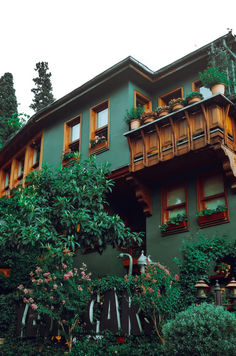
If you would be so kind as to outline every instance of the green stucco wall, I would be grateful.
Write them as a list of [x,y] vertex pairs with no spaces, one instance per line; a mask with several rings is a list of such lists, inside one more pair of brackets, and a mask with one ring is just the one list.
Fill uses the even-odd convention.
[[147,255],[151,255],[151,259],[154,261],[158,261],[167,266],[173,271],[177,271],[177,266],[174,261],[174,257],[181,257],[180,250],[183,241],[196,240],[198,237],[198,233],[203,234],[210,238],[216,235],[221,237],[224,236],[231,239],[235,239],[236,223],[236,219],[233,218],[236,207],[236,203],[235,194],[233,194],[229,186],[227,184],[227,196],[229,208],[229,214],[230,222],[200,229],[198,227],[197,219],[196,215],[197,211],[197,175],[201,172],[193,172],[193,173],[181,178],[187,183],[188,207],[188,211],[189,231],[181,233],[164,236],[162,236],[159,226],[161,223],[161,189],[164,184],[173,182],[181,177],[172,177],[172,180],[163,182],[152,188],[152,192],[153,212],[152,216],[146,219]]

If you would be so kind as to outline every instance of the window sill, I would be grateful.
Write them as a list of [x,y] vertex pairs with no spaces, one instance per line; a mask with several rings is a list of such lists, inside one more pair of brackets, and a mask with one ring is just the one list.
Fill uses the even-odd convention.
[[183,221],[178,224],[169,224],[165,231],[161,231],[161,235],[164,236],[173,234],[180,233],[188,231],[188,223],[187,221]]
[[98,144],[93,147],[89,148],[89,154],[91,155],[103,153],[105,151],[109,149],[108,146],[108,141],[103,141],[105,142],[102,142]]
[[198,216],[198,223],[200,228],[202,228],[210,226],[219,224],[226,223],[230,220],[228,220],[227,212],[223,211],[215,213],[214,213],[210,215]]

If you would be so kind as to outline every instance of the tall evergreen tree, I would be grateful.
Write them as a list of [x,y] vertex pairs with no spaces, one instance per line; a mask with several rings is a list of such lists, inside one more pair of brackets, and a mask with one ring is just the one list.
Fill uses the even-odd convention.
[[15,93],[14,85],[13,80],[13,75],[10,73],[5,73],[0,79],[0,149],[4,144],[11,136],[13,134],[21,127],[22,121],[18,116],[17,109],[17,101]]
[[30,109],[31,108],[36,112],[42,109],[53,102],[55,100],[53,96],[52,90],[52,86],[50,76],[51,78],[51,73],[49,72],[48,63],[49,62],[38,62],[35,69],[38,73],[38,77],[34,78],[33,77],[34,84],[35,82],[36,87],[30,90],[34,93],[33,103],[30,105]]
[[8,118],[12,116],[12,114],[17,113],[17,102],[13,81],[13,75],[10,73],[5,73],[0,79],[0,117],[3,117]]

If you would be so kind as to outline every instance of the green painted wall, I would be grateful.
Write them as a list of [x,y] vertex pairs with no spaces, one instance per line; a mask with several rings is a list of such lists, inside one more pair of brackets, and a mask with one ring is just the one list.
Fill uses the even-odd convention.
[[[198,172],[196,172],[188,176],[182,178],[187,182],[188,190],[188,205],[189,227],[189,231],[172,235],[162,236],[159,227],[161,223],[161,189],[164,184],[171,182],[163,182],[152,188],[153,208],[153,212],[152,216],[146,219],[147,250],[147,255],[150,254],[153,261],[157,261],[169,267],[173,271],[177,271],[177,267],[174,261],[173,262],[174,257],[180,257],[180,250],[183,240],[188,241],[192,239],[197,239],[199,232],[210,238],[215,235],[220,236],[224,236],[228,238],[235,239],[236,221],[233,217],[236,207],[235,193],[234,195],[228,185],[227,187],[227,194],[229,209],[230,222],[201,229],[198,228],[196,213],[197,211],[197,200],[196,181]],[[172,179],[174,183],[174,176]]]

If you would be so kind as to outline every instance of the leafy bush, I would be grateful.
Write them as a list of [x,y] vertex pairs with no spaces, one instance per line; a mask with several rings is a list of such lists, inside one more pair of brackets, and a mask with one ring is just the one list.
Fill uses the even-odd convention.
[[212,304],[203,303],[199,305],[190,307],[185,311],[178,314],[174,320],[172,320],[165,325],[163,331],[166,344],[165,345],[165,352],[166,356],[170,355],[185,356],[191,355],[192,356],[206,355],[211,356],[221,355],[228,356],[236,356],[236,319],[234,314],[228,312],[222,307],[216,307]]
[[0,337],[4,338],[8,335],[10,331],[9,329],[13,323],[13,320],[15,323],[16,307],[14,296],[11,294],[5,294],[1,295],[0,296]]
[[231,85],[224,71],[220,71],[219,67],[208,67],[208,68],[203,71],[205,72],[199,73],[200,79],[204,87],[209,88],[211,88],[213,85],[221,83],[226,85],[225,86]]
[[143,114],[144,110],[144,108],[140,106],[139,106],[136,108],[132,107],[129,111],[127,109],[126,112],[125,120],[128,125],[131,122],[129,121],[136,120],[141,120],[141,115]]

